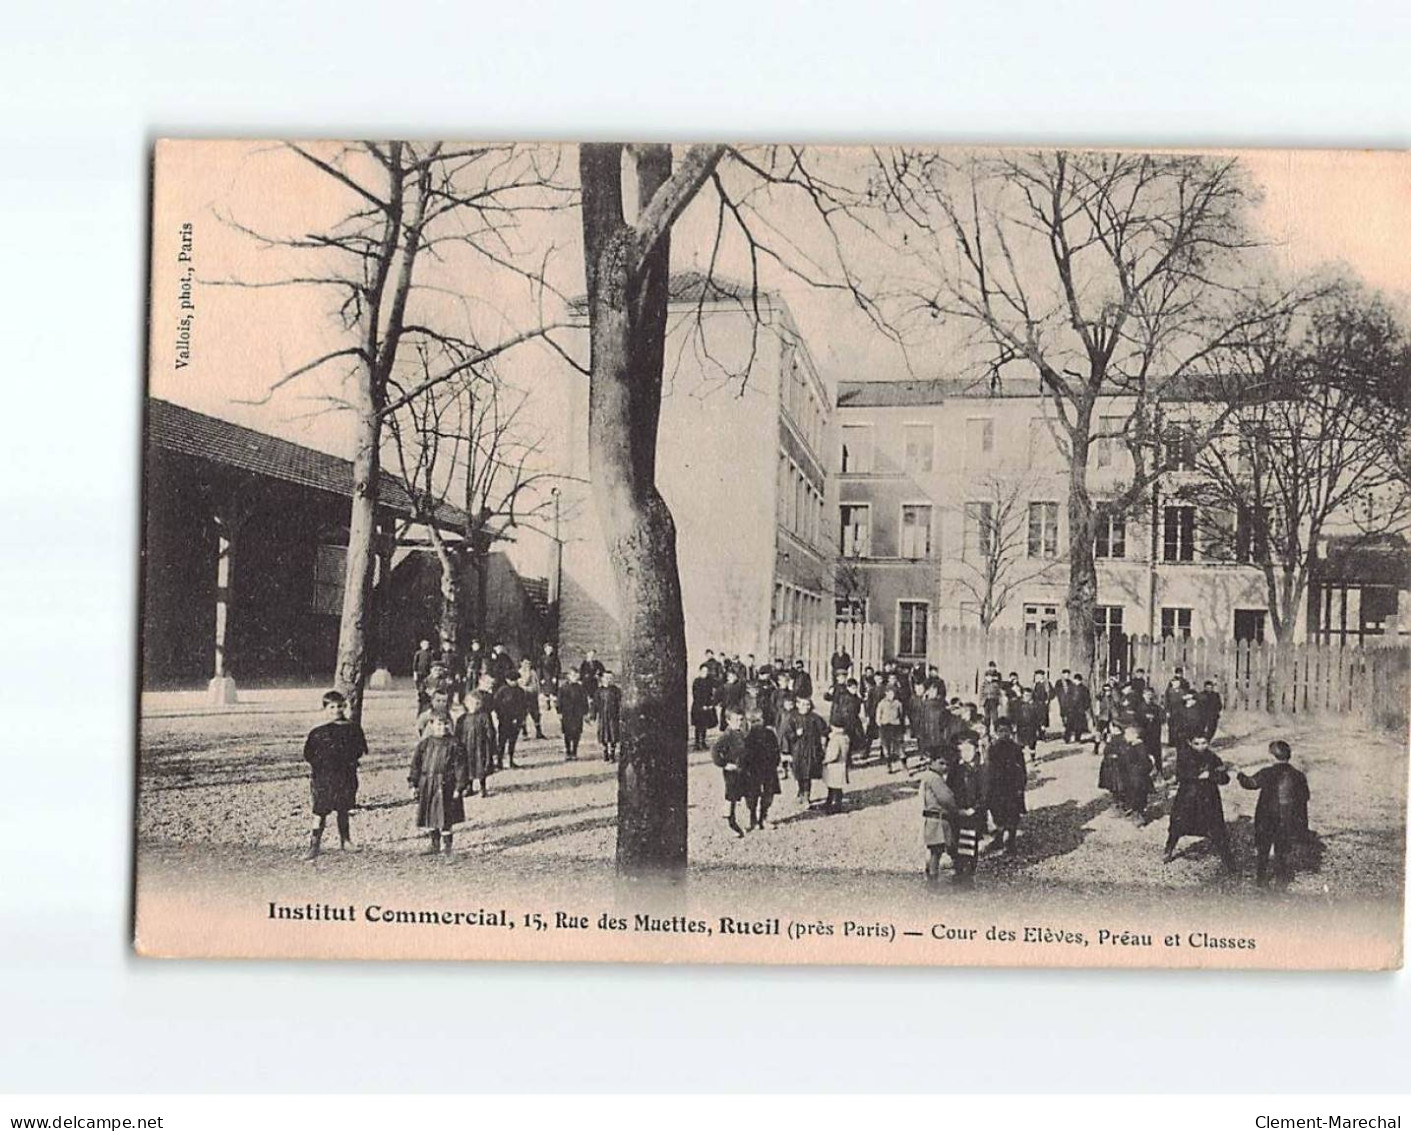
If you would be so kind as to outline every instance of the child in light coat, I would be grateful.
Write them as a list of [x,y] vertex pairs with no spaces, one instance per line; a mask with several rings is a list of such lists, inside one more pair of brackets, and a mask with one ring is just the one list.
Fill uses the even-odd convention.
[[847,764],[850,742],[847,726],[843,723],[831,726],[824,753],[823,766],[823,780],[826,790],[825,812],[836,813],[841,811],[844,789],[848,780],[848,768]]

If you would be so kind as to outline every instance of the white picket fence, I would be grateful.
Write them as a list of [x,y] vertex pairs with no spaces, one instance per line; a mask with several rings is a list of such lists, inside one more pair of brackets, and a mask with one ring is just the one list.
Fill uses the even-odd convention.
[[826,687],[831,683],[830,660],[838,649],[845,651],[853,659],[855,675],[868,665],[880,668],[883,660],[882,629],[878,624],[790,624],[777,625],[771,633],[770,660],[781,658],[791,665],[795,660],[802,659],[816,687]]

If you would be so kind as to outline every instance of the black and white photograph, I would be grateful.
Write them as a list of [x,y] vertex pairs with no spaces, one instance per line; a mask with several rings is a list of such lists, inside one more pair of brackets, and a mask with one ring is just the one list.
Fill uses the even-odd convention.
[[167,141],[154,148],[148,378],[144,415],[136,948],[148,955],[899,964],[1388,968],[1402,963],[1411,594],[1407,159],[1405,153],[791,145]]

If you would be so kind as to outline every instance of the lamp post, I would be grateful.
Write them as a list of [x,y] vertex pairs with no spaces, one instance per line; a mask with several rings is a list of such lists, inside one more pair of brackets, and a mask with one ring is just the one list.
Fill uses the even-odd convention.
[[554,560],[549,581],[549,603],[553,641],[556,649],[561,651],[561,642],[559,637],[563,548],[560,525],[561,515],[561,490],[556,486],[551,489],[551,495],[553,502],[553,526]]

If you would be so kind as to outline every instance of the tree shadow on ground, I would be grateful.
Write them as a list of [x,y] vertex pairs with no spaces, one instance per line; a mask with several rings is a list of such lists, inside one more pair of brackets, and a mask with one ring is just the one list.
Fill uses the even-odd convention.
[[522,847],[572,835],[616,827],[617,820],[615,808],[613,814],[587,818],[570,823],[529,830],[486,841],[484,846],[487,850],[498,851]]
[[1024,817],[1016,852],[997,855],[992,858],[997,867],[1005,869],[1028,867],[1050,859],[1066,855],[1078,849],[1093,830],[1087,827],[1094,818],[1111,806],[1111,798],[1104,796],[1082,804],[1072,800],[1032,810]]
[[[616,799],[597,805],[576,805],[563,808],[481,819],[480,800],[478,795],[474,798],[467,798],[467,819],[474,822],[476,827],[493,832],[504,828],[576,815],[586,819],[589,813],[599,812],[615,814],[617,809]],[[495,797],[493,792],[490,796],[491,803]]]
[[490,777],[490,796],[511,794],[540,792],[578,785],[597,783],[617,776],[617,763],[601,763],[602,769],[591,772],[572,774],[564,774],[532,781],[518,781],[504,778],[504,774],[518,774],[526,772],[523,768],[500,771]]
[[[156,765],[145,765],[141,768],[140,789],[154,793],[172,790],[236,787],[309,779],[309,766],[301,759],[245,757],[195,765],[188,759],[175,759]],[[364,774],[394,768],[407,760],[402,754],[370,754],[359,763],[358,772]]]
[[833,816],[838,816],[868,808],[891,804],[908,799],[915,799],[918,784],[915,779],[908,776],[900,776],[868,788],[844,793],[842,812],[838,814],[830,814],[821,807],[821,802],[816,801],[808,808],[776,819],[771,823],[777,827],[802,821]]
[[1056,749],[1040,752],[1033,760],[1027,760],[1028,765],[1041,765],[1045,763],[1081,754],[1090,748],[1085,745],[1067,744]]

